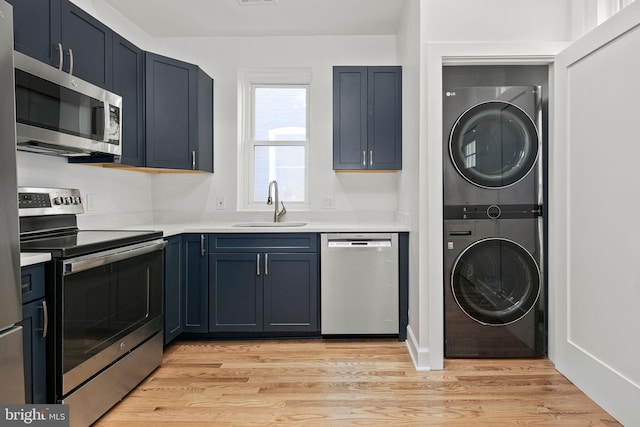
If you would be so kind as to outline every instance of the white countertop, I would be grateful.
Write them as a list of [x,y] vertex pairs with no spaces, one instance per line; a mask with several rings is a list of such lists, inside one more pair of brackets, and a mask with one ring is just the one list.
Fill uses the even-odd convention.
[[[147,230],[162,231],[165,237],[189,233],[321,233],[343,232],[348,233],[375,233],[408,232],[410,227],[398,222],[388,221],[300,221],[307,223],[302,226],[247,226],[241,227],[236,224],[248,224],[252,221],[217,221],[209,221],[174,223],[151,223],[117,227],[109,227],[110,229],[131,230]],[[21,267],[49,261],[52,257],[47,253],[21,253]],[[291,220],[290,222],[297,223],[298,221]],[[262,223],[270,223],[267,221],[260,221]],[[282,224],[287,224],[286,219]]]
[[32,265],[49,261],[51,259],[51,255],[48,253],[21,253],[21,267],[24,267]]
[[[162,231],[165,237],[175,235],[187,233],[296,233],[309,232],[313,233],[338,232],[362,233],[379,232],[409,232],[409,227],[403,224],[392,222],[335,222],[311,221],[302,226],[236,226],[239,224],[246,224],[251,221],[219,222],[221,221],[211,222],[176,223],[165,224],[161,223],[142,224],[117,228],[129,230],[155,230]],[[283,225],[288,221],[282,221]]]

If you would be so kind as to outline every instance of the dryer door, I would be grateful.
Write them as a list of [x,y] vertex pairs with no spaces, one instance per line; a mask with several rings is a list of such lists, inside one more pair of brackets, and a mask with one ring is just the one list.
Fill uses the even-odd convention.
[[531,254],[521,246],[512,241],[499,238],[490,238],[476,242],[464,250],[457,259],[452,270],[451,284],[453,296],[461,309],[470,317],[481,324],[498,326],[513,323],[525,316],[535,305],[541,293],[541,278],[538,266]]
[[476,105],[465,112],[459,117],[452,128],[449,140],[449,149],[452,162],[460,174],[471,183],[480,187],[492,189],[506,187],[516,183],[525,177],[534,167],[539,151],[539,137],[537,128],[531,118],[520,108],[510,103],[501,101],[491,101]]

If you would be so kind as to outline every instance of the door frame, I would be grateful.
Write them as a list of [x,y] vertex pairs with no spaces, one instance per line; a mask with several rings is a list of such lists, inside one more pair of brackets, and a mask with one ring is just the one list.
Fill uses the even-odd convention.
[[[407,329],[407,346],[417,370],[436,370],[444,367],[443,253],[443,216],[441,207],[443,202],[442,181],[443,177],[442,116],[442,66],[450,65],[553,65],[555,55],[565,48],[569,42],[547,42],[543,43],[425,43],[421,51],[420,96],[420,111],[424,112],[420,117],[419,143],[418,222],[418,246],[420,263],[418,267],[418,315],[414,317]],[[550,93],[553,89],[552,73],[550,73]],[[550,333],[553,325],[550,318]]]

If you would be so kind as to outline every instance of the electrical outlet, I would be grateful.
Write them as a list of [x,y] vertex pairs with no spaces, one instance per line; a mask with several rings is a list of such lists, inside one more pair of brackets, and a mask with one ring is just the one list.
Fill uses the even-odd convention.
[[94,194],[86,194],[84,204],[85,204],[85,208],[87,212],[94,211],[96,210],[97,196]]
[[333,209],[334,207],[334,200],[333,196],[323,196],[321,200],[321,208],[324,209]]
[[224,197],[217,197],[216,200],[216,209],[221,210],[225,209],[225,202]]

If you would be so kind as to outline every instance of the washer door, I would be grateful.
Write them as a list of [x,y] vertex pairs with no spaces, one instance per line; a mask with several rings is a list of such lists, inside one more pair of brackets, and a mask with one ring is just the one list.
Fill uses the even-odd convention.
[[510,103],[498,101],[491,101],[474,106],[462,114],[453,126],[449,141],[450,156],[455,167],[464,178],[473,184],[485,188],[503,188],[518,182],[530,172],[536,161],[539,149],[539,140],[537,128],[529,116],[521,109]]
[[458,305],[467,315],[481,324],[498,326],[513,323],[525,316],[535,305],[539,297],[541,289],[540,271],[532,255],[521,246],[509,240],[497,238],[491,238],[478,241],[464,250],[455,262],[452,272],[451,283],[453,295]]

